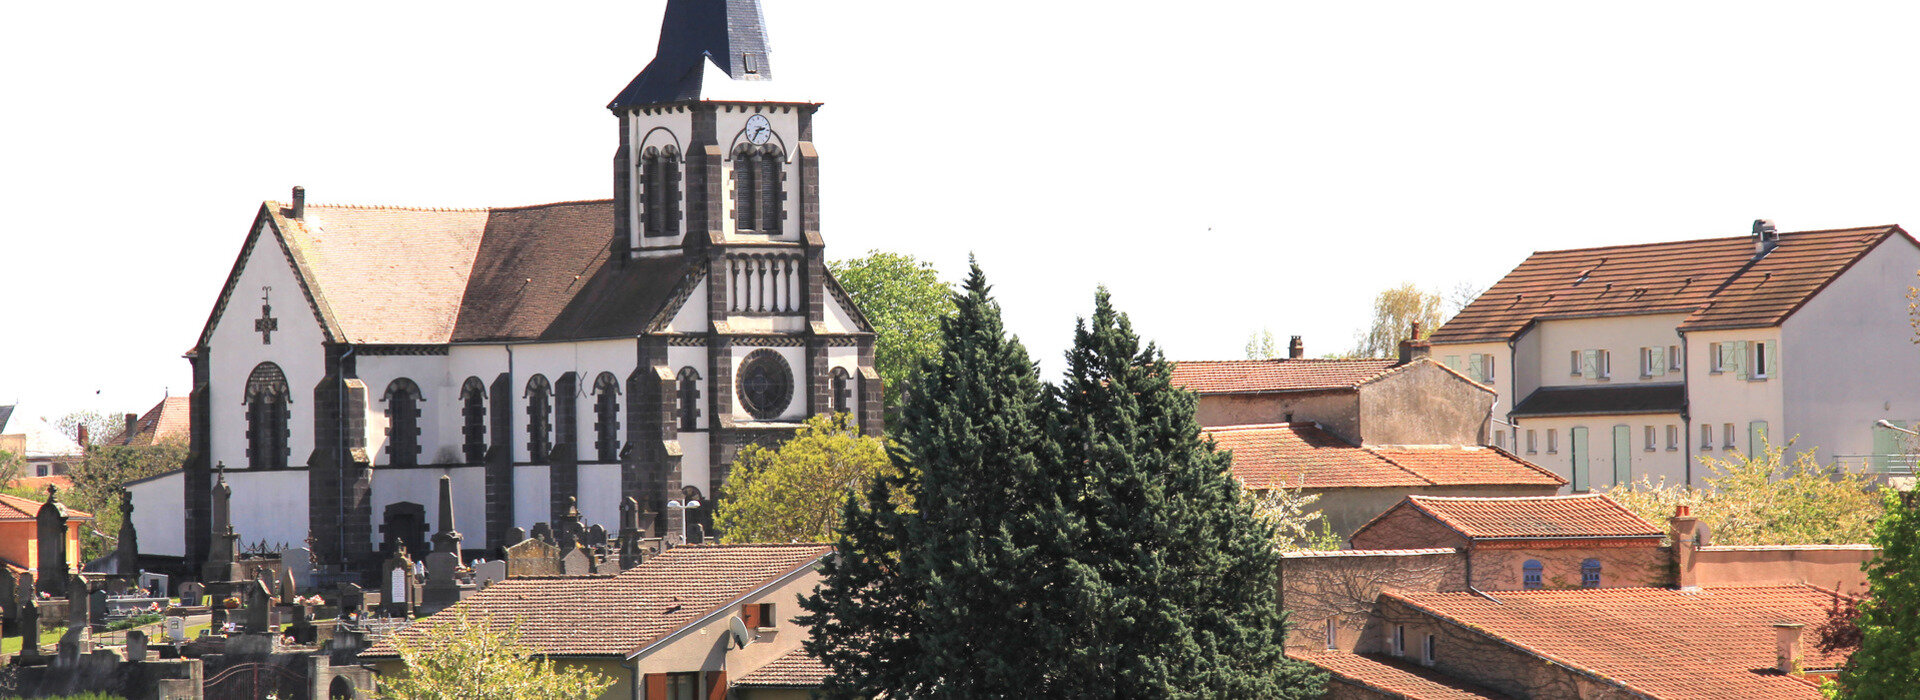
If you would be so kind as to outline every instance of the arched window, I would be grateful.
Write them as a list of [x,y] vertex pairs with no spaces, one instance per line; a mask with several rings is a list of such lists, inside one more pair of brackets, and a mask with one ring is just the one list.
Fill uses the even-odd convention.
[[595,446],[598,462],[615,462],[619,460],[620,441],[618,416],[620,386],[616,376],[608,372],[602,372],[596,378],[594,388],[596,421],[595,425],[596,437]]
[[695,368],[688,366],[679,371],[677,397],[679,421],[679,431],[697,431],[701,412],[699,406],[700,397],[699,384],[701,377]]
[[254,368],[248,379],[244,401],[247,406],[247,430],[249,466],[253,469],[281,469],[287,466],[289,453],[288,438],[290,391],[283,371],[273,362],[262,362]]
[[648,147],[642,157],[642,182],[644,207],[642,219],[645,236],[675,236],[680,232],[680,164],[676,145],[667,145],[662,147]]
[[770,143],[761,145],[742,144],[734,152],[733,163],[736,227],[740,232],[780,234],[782,217],[781,204],[784,197],[782,189],[784,154],[776,145]]
[[554,388],[555,439],[553,444],[566,445],[571,453],[577,457],[581,452],[578,439],[577,390],[577,375],[573,372],[567,372],[560,377]]
[[1581,567],[1583,587],[1592,588],[1600,587],[1602,566],[1600,560],[1593,558],[1583,560]]
[[845,413],[852,414],[854,410],[853,391],[853,383],[847,370],[841,367],[835,367],[830,374],[830,385],[832,410],[836,413]]
[[407,378],[399,378],[390,383],[382,399],[387,403],[386,416],[388,422],[386,451],[389,456],[389,465],[405,467],[416,466],[421,449],[420,440],[421,431],[419,426],[421,413],[419,405],[423,399],[417,384]]
[[1538,589],[1543,587],[1543,565],[1537,560],[1527,560],[1523,566],[1523,587],[1527,589]]
[[487,414],[485,404],[487,388],[484,382],[477,377],[469,377],[464,383],[461,391],[463,423],[462,427],[464,456],[468,465],[478,465],[484,463],[486,456],[486,418]]
[[551,385],[543,375],[535,374],[529,380],[524,396],[526,400],[527,430],[528,441],[526,445],[529,463],[545,464],[548,460],[552,444],[551,439]]

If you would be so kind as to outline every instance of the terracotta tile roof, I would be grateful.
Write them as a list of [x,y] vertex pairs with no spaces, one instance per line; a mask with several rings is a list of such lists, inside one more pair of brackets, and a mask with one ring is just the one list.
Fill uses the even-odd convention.
[[[0,521],[36,520],[39,510],[44,504],[44,500],[35,500],[7,494],[0,494]],[[92,514],[72,508],[62,504],[69,519],[93,519]]]
[[1512,417],[1682,413],[1686,405],[1685,386],[1678,383],[1662,383],[1613,386],[1579,386],[1541,387],[1518,402],[1510,413]]
[[1594,537],[1640,537],[1659,538],[1665,535],[1661,529],[1602,494],[1586,494],[1569,496],[1484,498],[1410,495],[1398,507],[1414,507],[1472,539]]
[[146,446],[170,439],[187,440],[190,432],[190,397],[166,397],[135,421],[133,433],[128,435],[123,427],[120,434],[107,441],[107,444],[125,446]]
[[[1776,622],[1800,623],[1810,630],[1825,621],[1834,594],[1813,586],[1711,587],[1688,591],[1657,588],[1619,588],[1507,591],[1491,594],[1498,602],[1470,593],[1426,593],[1391,591],[1382,594],[1544,658],[1652,697],[1679,700],[1726,698],[1820,698],[1817,689],[1797,679],[1775,672]],[[1844,663],[1844,655],[1819,653],[1808,635],[1803,636],[1804,669],[1832,669]]]
[[1650,313],[1687,313],[1682,330],[1776,326],[1873,247],[1895,235],[1911,244],[1914,240],[1897,226],[1780,233],[1776,248],[1756,262],[1751,236],[1536,252],[1452,318],[1428,339],[1434,344],[1508,340],[1535,319]]
[[[473,595],[458,604],[500,626],[519,621],[522,643],[542,654],[577,656],[625,656],[653,643],[761,587],[795,571],[810,566],[832,551],[830,546],[814,544],[751,544],[747,545],[692,545],[672,548],[645,563],[612,576],[509,578]],[[448,619],[456,610],[451,608],[414,624],[395,637],[409,638],[424,634],[439,620]],[[395,656],[391,643],[383,642],[362,653],[368,656]]]
[[803,648],[796,648],[737,679],[731,684],[737,686],[786,687],[820,687],[828,674],[828,669],[822,662],[806,654]]
[[1248,488],[1344,488],[1516,484],[1554,486],[1566,484],[1563,478],[1495,448],[1472,446],[1356,446],[1310,423],[1215,427],[1207,432],[1221,450],[1233,451],[1233,473]]
[[1323,669],[1336,678],[1383,693],[1388,697],[1421,700],[1508,700],[1510,696],[1472,686],[1433,670],[1400,660],[1381,656],[1359,655],[1342,651],[1320,651],[1289,654]]
[[1202,394],[1260,393],[1351,389],[1393,368],[1398,361],[1383,359],[1301,359],[1179,361],[1174,363],[1171,380],[1174,385]]
[[1284,558],[1368,557],[1391,556],[1416,556],[1459,553],[1458,549],[1441,547],[1441,548],[1385,549],[1309,550],[1286,551],[1280,554]]

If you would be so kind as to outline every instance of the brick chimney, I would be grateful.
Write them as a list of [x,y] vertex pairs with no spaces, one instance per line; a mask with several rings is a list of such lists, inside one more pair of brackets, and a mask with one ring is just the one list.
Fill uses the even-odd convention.
[[1683,590],[1698,588],[1698,575],[1695,569],[1695,559],[1697,551],[1698,518],[1690,514],[1690,505],[1677,505],[1675,514],[1670,520],[1670,532],[1673,543],[1673,553],[1677,575],[1676,585]]
[[1301,336],[1295,335],[1290,337],[1289,348],[1289,359],[1302,359],[1304,356],[1304,344]]
[[303,219],[304,215],[305,199],[305,189],[301,186],[293,186],[292,191],[291,218],[298,219]]
[[1398,363],[1403,365],[1411,362],[1416,359],[1428,357],[1431,351],[1430,344],[1423,339],[1421,325],[1417,320],[1411,323],[1409,338],[1400,342],[1398,348]]
[[1800,640],[1803,624],[1777,621],[1773,626],[1776,632],[1776,669],[1781,672],[1790,674],[1798,671],[1801,659],[1801,645]]
[[89,447],[89,430],[88,426],[82,424],[77,427],[77,441],[84,452]]
[[123,444],[131,444],[133,438],[135,434],[138,420],[138,414],[132,413],[126,413],[124,420],[124,431],[122,439]]

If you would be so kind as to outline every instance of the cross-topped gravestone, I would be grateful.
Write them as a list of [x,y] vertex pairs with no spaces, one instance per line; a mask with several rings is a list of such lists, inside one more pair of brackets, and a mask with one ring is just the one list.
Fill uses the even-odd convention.
[[263,287],[263,300],[261,317],[255,321],[254,329],[262,334],[263,344],[271,344],[271,333],[278,329],[278,319],[272,316],[269,298],[271,287]]

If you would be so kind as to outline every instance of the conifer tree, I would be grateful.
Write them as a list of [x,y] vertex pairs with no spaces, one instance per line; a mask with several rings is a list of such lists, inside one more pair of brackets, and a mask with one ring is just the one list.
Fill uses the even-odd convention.
[[1059,468],[1053,476],[1088,535],[1075,556],[1098,580],[1076,590],[1079,637],[1057,652],[1074,697],[1247,698],[1319,698],[1325,676],[1284,655],[1285,620],[1277,594],[1278,563],[1271,526],[1257,519],[1229,471],[1229,457],[1200,439],[1193,396],[1170,385],[1170,366],[1154,345],[1142,345],[1125,315],[1115,312],[1104,288],[1096,296],[1093,318],[1079,322],[1060,393],[1064,401]]
[[1920,518],[1913,492],[1885,491],[1884,512],[1876,527],[1873,543],[1882,551],[1866,566],[1869,588],[1868,598],[1859,605],[1860,648],[1851,655],[1839,678],[1841,697],[1862,700],[1910,698],[1920,685]]

